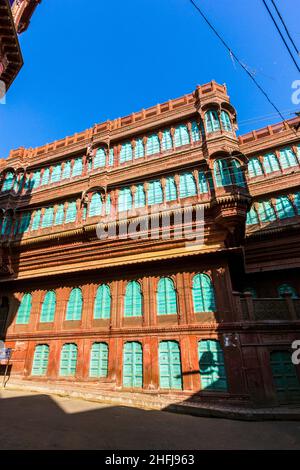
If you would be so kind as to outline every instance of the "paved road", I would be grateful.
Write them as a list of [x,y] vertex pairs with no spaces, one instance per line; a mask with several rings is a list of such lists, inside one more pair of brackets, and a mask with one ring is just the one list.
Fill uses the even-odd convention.
[[120,449],[164,449],[168,450],[183,449],[300,449],[300,422],[246,422],[212,418],[202,418],[157,411],[148,411],[121,406],[109,406],[78,400],[28,393],[8,391],[0,391],[0,449],[103,449],[107,450]]

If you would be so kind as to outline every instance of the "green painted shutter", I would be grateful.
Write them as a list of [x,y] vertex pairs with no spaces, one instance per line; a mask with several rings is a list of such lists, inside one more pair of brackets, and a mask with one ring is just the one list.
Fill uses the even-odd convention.
[[208,193],[208,184],[206,176],[204,172],[205,171],[199,171],[198,175],[199,181],[199,189],[201,194]]
[[157,294],[157,314],[160,315],[177,314],[177,306],[176,291],[172,279],[168,278],[161,278],[158,283]]
[[214,164],[214,170],[216,181],[217,188],[218,187],[232,185],[232,181],[228,165],[226,161],[224,160],[216,160]]
[[155,204],[159,204],[163,202],[163,192],[160,180],[156,180],[154,181],[149,182],[148,189],[148,205],[150,206]]
[[172,137],[171,133],[169,129],[167,129],[163,131],[162,136],[162,151],[166,151],[171,149],[173,148]]
[[146,201],[145,193],[143,184],[138,184],[136,187],[134,203],[135,208],[138,208],[145,207]]
[[96,153],[94,160],[93,167],[95,169],[99,168],[107,166],[106,165],[106,152],[104,148],[99,148]]
[[209,133],[215,132],[220,130],[220,123],[219,119],[218,114],[216,111],[212,110],[205,113],[205,118],[206,132]]
[[225,131],[232,131],[232,128],[230,119],[229,114],[225,111],[221,111],[221,120],[222,126]]
[[160,388],[165,389],[182,389],[182,378],[181,361],[180,350],[178,342],[174,341],[162,341],[159,345],[159,361],[160,383]]
[[165,188],[166,194],[166,199],[167,203],[169,201],[177,200],[177,189],[174,177],[167,177],[166,180],[166,184]]
[[123,162],[131,161],[133,157],[133,154],[131,142],[127,142],[123,144],[122,143],[120,154],[120,163],[125,163]]
[[94,193],[92,196],[90,203],[89,210],[89,217],[98,216],[102,214],[102,199],[100,194],[98,193]]
[[254,207],[251,207],[250,211],[247,213],[247,217],[246,224],[249,225],[257,224],[259,223],[258,216]]
[[201,340],[198,344],[198,348],[199,364],[201,383],[201,387],[203,390],[222,391],[227,391],[227,379],[224,359],[224,355],[219,341],[213,340]]
[[190,138],[188,129],[186,125],[180,125],[175,128],[174,139],[174,143],[175,147],[178,147],[189,144],[190,142]]
[[144,157],[145,152],[144,149],[143,139],[141,138],[139,139],[137,139],[135,143],[135,159]]
[[3,185],[1,190],[2,192],[9,191],[13,188],[14,182],[14,174],[10,172],[8,172],[5,177]]
[[47,185],[49,182],[50,174],[50,170],[49,168],[45,168],[43,173],[41,182],[41,186]]
[[76,221],[77,214],[77,210],[76,201],[73,201],[68,203],[66,213],[66,218],[65,223],[71,223]]
[[83,302],[81,289],[77,288],[75,288],[71,291],[70,296],[68,302],[67,308],[66,319],[67,321],[72,320],[81,320],[82,310],[82,306]]
[[83,162],[82,157],[81,157],[74,159],[74,162],[72,170],[72,177],[80,176],[82,174],[83,168]]
[[258,158],[253,158],[249,160],[248,166],[248,170],[249,176],[250,178],[263,175],[262,167],[260,162]]
[[118,208],[119,212],[123,211],[127,211],[132,209],[132,198],[131,189],[129,188],[122,188],[119,193],[118,204]]
[[18,232],[21,234],[26,233],[29,231],[30,224],[31,220],[31,214],[30,212],[26,212],[22,214]]
[[27,293],[23,295],[23,296],[18,309],[16,320],[16,324],[29,324],[32,305],[32,297],[30,293]]
[[38,229],[40,225],[41,217],[41,210],[37,210],[34,215],[33,218],[33,220],[31,230],[32,231],[38,230]]
[[70,377],[75,376],[76,372],[77,360],[77,345],[75,344],[64,344],[62,348],[61,354],[60,365],[60,371],[59,376]]
[[197,195],[197,190],[196,183],[194,177],[192,173],[184,173],[180,175],[180,198],[184,198],[193,196]]
[[106,215],[110,215],[111,211],[111,198],[110,194],[107,194],[106,198],[105,209],[105,213]]
[[193,299],[194,311],[198,313],[201,312],[212,312],[216,310],[214,289],[210,277],[206,275],[201,273],[194,276],[192,289]]
[[123,386],[133,388],[141,388],[143,385],[143,356],[142,345],[137,342],[128,342],[124,344],[123,355]]
[[42,306],[40,321],[42,323],[52,323],[54,320],[56,305],[56,294],[54,291],[50,291],[46,293]]
[[111,148],[109,151],[109,159],[108,164],[109,166],[113,166],[114,164],[114,148]]
[[124,317],[135,317],[142,316],[142,297],[141,288],[139,283],[135,281],[132,281],[127,284],[126,289],[124,303]]
[[59,204],[61,205],[58,205],[55,217],[54,225],[62,225],[64,221],[64,204]]
[[53,225],[54,213],[54,209],[53,207],[49,207],[45,210],[42,222],[42,228],[47,228],[52,226]]
[[110,287],[107,285],[102,284],[104,285],[102,285],[98,287],[95,299],[94,308],[94,319],[109,319],[111,314],[111,300]]
[[40,186],[41,182],[41,172],[42,171],[39,170],[35,171],[33,175],[32,186],[33,189],[37,189]]
[[298,164],[296,157],[296,156],[293,151],[292,148],[288,147],[287,148],[280,150],[279,155],[280,162],[282,169],[291,168],[289,167],[297,166]]
[[266,174],[281,170],[280,169],[279,164],[276,154],[270,153],[263,156],[263,164],[265,171]]
[[90,369],[89,376],[94,378],[99,377],[107,377],[108,373],[108,345],[105,343],[94,343],[91,348],[90,365]]
[[293,207],[289,199],[285,196],[281,196],[276,199],[276,209],[279,219],[290,218],[288,217],[293,217],[295,216],[295,212]]
[[59,182],[61,178],[61,164],[59,164],[55,166],[52,168],[51,180],[51,183]]
[[291,360],[291,353],[288,351],[272,351],[270,357],[270,361],[272,372],[275,390],[278,398],[281,403],[289,403],[293,401],[300,401],[300,384],[295,367]]
[[201,136],[200,137],[200,132],[199,127],[196,121],[193,121],[191,124],[191,128],[192,138],[193,142],[195,142],[199,141]]
[[232,177],[233,175],[234,182],[237,186],[241,186],[243,187],[245,186],[245,182],[243,172],[242,172],[240,163],[235,159],[233,159],[230,164],[230,169]]
[[34,376],[44,376],[47,374],[49,355],[49,346],[45,344],[43,345],[37,345],[35,349],[32,367],[32,370],[31,375]]
[[12,224],[12,216],[8,214],[4,216],[1,227],[1,235],[4,236],[9,236],[11,232]]
[[71,161],[66,161],[64,165],[64,168],[62,174],[62,179],[69,179],[71,175]]
[[147,140],[146,149],[146,155],[151,155],[158,154],[160,151],[160,145],[159,138],[157,134],[152,134],[154,135],[149,136]]

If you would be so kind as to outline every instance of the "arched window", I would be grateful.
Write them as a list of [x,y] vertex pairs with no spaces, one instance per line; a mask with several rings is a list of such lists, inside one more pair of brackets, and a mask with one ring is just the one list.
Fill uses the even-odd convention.
[[190,138],[188,129],[186,125],[182,124],[183,125],[180,125],[175,128],[174,139],[174,143],[175,147],[178,147],[189,144],[190,142]]
[[90,366],[89,377],[107,377],[108,373],[108,347],[107,343],[97,342],[92,345],[90,359]]
[[31,376],[44,376],[47,374],[49,355],[49,346],[46,344],[41,345],[41,344],[35,347],[34,357],[33,360]]
[[281,196],[276,199],[276,211],[279,218],[280,219],[288,218],[293,217],[296,215],[293,206],[291,202],[287,196]]
[[110,288],[107,284],[103,284],[98,287],[95,299],[94,308],[94,319],[109,319],[111,314],[111,297]]
[[223,110],[222,112],[221,110],[221,120],[222,128],[226,131],[232,131],[232,127],[230,117],[228,113],[228,112]]
[[163,192],[160,180],[157,180],[149,182],[148,189],[148,205],[151,206],[149,205],[159,204],[163,202]]
[[228,165],[226,160],[216,160],[214,163],[214,171],[216,182],[217,187],[226,186],[231,185],[232,183],[231,177]]
[[274,153],[270,153],[263,156],[263,164],[265,171],[266,174],[281,170],[280,169],[279,164],[277,157]]
[[172,137],[171,133],[169,129],[165,129],[162,133],[162,151],[166,151],[172,149],[173,144],[172,143]]
[[24,175],[20,174],[19,173],[16,179],[15,178],[13,189],[16,194],[17,194],[21,191],[25,177]]
[[63,224],[64,220],[64,204],[61,204],[57,206],[57,210],[56,211],[54,225],[59,225]]
[[180,193],[180,198],[184,198],[193,196],[197,195],[197,189],[195,179],[193,174],[191,173],[184,173],[180,175],[180,187],[179,185]]
[[138,184],[136,187],[136,189],[134,199],[134,204],[135,208],[138,208],[145,207],[146,202],[146,198],[143,184]]
[[159,138],[157,134],[152,134],[154,135],[149,136],[147,140],[146,149],[146,154],[148,155],[152,155],[156,154],[160,152],[160,145]]
[[93,168],[95,169],[99,168],[107,166],[106,165],[106,152],[104,148],[99,148],[96,152],[93,163]]
[[68,202],[67,207],[66,214],[66,218],[65,223],[71,223],[76,221],[77,213],[77,208],[76,201],[70,201],[72,202]]
[[231,169],[231,173],[233,178],[234,184],[236,184],[238,186],[245,186],[245,182],[243,173],[241,167],[240,163],[235,159],[234,159],[230,162],[229,167]]
[[64,165],[63,171],[62,174],[62,179],[66,179],[70,178],[71,174],[71,161],[66,161]]
[[291,168],[289,167],[297,166],[298,164],[296,157],[291,147],[287,147],[287,148],[280,150],[279,155],[280,162],[282,169]]
[[54,213],[54,209],[53,207],[49,207],[45,209],[45,210],[42,221],[42,228],[47,228],[52,226],[53,224]]
[[6,214],[3,219],[1,227],[1,235],[4,236],[9,236],[11,232],[13,220],[11,214]]
[[250,210],[247,214],[247,218],[246,223],[247,225],[251,225],[258,224],[259,222],[258,216],[255,208],[253,207],[252,206]]
[[31,232],[32,231],[38,230],[40,226],[41,216],[41,210],[39,209],[34,213],[33,220],[31,228]]
[[142,297],[141,288],[139,283],[135,281],[132,281],[127,284],[126,289],[124,303],[124,317],[135,317],[142,316]]
[[41,180],[41,174],[40,170],[38,170],[33,173],[31,184],[32,189],[36,189],[40,186]]
[[133,156],[132,147],[131,142],[127,142],[123,144],[122,143],[120,154],[120,163],[125,163],[123,162],[131,161]]
[[74,288],[71,292],[69,298],[67,306],[66,319],[67,321],[80,320],[81,320],[82,310],[83,301],[82,296],[82,292],[80,288]]
[[288,284],[283,284],[278,287],[278,293],[279,297],[283,297],[283,294],[287,293],[291,294],[292,298],[294,299],[298,299],[298,295],[296,289],[290,285]]
[[177,314],[177,303],[176,292],[174,284],[171,278],[160,278],[158,283],[157,294],[157,314],[160,315]]
[[199,127],[196,121],[193,121],[191,124],[191,130],[192,138],[193,142],[196,142],[200,140],[200,132]]
[[212,110],[205,112],[205,121],[206,129],[207,133],[210,133],[215,132],[220,130],[220,123],[217,111],[213,110]]
[[260,221],[262,222],[266,222],[275,221],[276,219],[276,215],[273,207],[270,201],[263,201],[259,203],[257,207],[258,211],[258,216]]
[[61,178],[61,165],[59,164],[55,166],[52,169],[51,179],[51,183],[59,182]]
[[216,310],[215,295],[213,285],[211,280],[209,276],[201,273],[194,276],[193,280],[192,291],[194,310],[196,313],[203,312],[212,312]]
[[16,324],[28,324],[30,319],[30,315],[32,306],[32,297],[30,293],[27,293],[23,295],[23,296],[18,309],[16,320]]
[[83,168],[83,164],[82,157],[81,157],[74,159],[74,162],[72,170],[72,177],[80,176],[82,174]]
[[119,212],[123,211],[127,211],[132,209],[132,197],[131,190],[128,186],[127,188],[122,188],[119,193],[118,204],[118,208]]
[[11,172],[7,172],[5,176],[5,177],[2,188],[2,192],[9,191],[13,188],[14,182],[14,174]]
[[26,212],[22,214],[19,226],[19,231],[18,229],[19,234],[27,233],[29,230],[31,219],[31,214],[30,212]]
[[165,190],[166,196],[166,200],[167,202],[175,200],[177,200],[177,189],[174,177],[167,177],[166,180]]
[[143,140],[144,139],[140,138],[136,140],[135,145],[135,159],[144,157],[144,145]]
[[50,291],[45,294],[44,300],[42,306],[40,320],[41,323],[52,323],[54,320],[56,305],[56,294],[54,291]]
[[69,343],[71,344],[64,344],[61,351],[60,366],[60,370],[59,374],[60,376],[69,377],[75,376],[76,372],[77,360],[78,349],[76,344],[75,344]]
[[49,182],[50,174],[50,170],[49,168],[45,168],[43,172],[41,183],[41,186],[47,185]]
[[199,171],[198,175],[199,181],[199,186],[200,192],[201,194],[208,193],[208,184],[206,176],[204,172],[205,171]]
[[89,209],[89,217],[98,216],[102,214],[102,199],[100,193],[94,193],[91,198]]
[[210,390],[217,391],[215,390],[226,391],[227,389],[227,380],[226,373],[223,350],[222,349],[219,341],[213,340],[201,340],[198,344],[199,365],[201,382],[201,388],[206,390]]
[[255,157],[250,159],[248,164],[248,168],[249,176],[250,178],[263,175],[262,167],[260,162],[258,158]]

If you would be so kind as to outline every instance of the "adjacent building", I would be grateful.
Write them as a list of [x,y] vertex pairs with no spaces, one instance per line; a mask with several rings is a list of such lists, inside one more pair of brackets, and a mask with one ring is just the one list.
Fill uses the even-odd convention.
[[277,404],[300,400],[299,365],[292,363],[293,341],[300,339],[300,261],[299,238],[300,214],[300,134],[297,130],[298,118],[274,125],[237,137],[237,115],[224,86],[213,82],[197,87],[193,93],[115,120],[105,122],[83,132],[35,149],[20,148],[11,152],[7,160],[0,162],[1,180],[0,205],[1,211],[0,332],[7,345],[13,348],[11,375],[25,380],[83,382],[103,389],[118,390],[136,390],[177,395],[183,399],[226,400],[234,403]]

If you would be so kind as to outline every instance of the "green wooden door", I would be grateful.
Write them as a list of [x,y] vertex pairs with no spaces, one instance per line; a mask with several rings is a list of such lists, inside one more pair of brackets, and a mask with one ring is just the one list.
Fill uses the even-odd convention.
[[60,369],[60,376],[64,376],[68,377],[75,376],[76,372],[77,360],[77,345],[73,344],[64,344],[61,352]]
[[123,357],[123,386],[131,388],[141,388],[143,385],[143,356],[142,345],[137,342],[128,342],[124,344]]
[[159,347],[159,359],[160,381],[160,388],[171,389],[182,389],[182,380],[181,363],[180,350],[178,342],[174,341],[161,341]]
[[202,340],[198,342],[198,348],[199,366],[201,381],[201,388],[207,390],[214,390],[227,391],[227,380],[224,360],[224,356],[223,351],[220,344],[218,340]]
[[32,375],[35,376],[45,376],[47,372],[49,355],[49,346],[47,345],[37,345],[35,349],[32,368]]
[[108,345],[105,343],[94,343],[91,350],[90,363],[90,377],[107,377],[108,371]]
[[292,401],[300,401],[300,384],[299,379],[297,375],[296,369],[291,360],[291,353],[288,351],[272,351],[271,354],[270,359],[273,377],[273,380],[277,396],[280,403],[286,403]]

